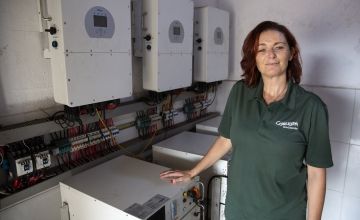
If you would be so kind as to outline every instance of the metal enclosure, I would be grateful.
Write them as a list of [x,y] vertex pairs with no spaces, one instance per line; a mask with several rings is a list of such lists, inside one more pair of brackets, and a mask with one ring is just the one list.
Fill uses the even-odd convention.
[[141,57],[143,56],[143,52],[142,48],[143,44],[142,29],[142,13],[143,15],[142,8],[142,4],[143,0],[131,0],[132,8],[132,28],[133,48],[133,55],[136,57]]
[[197,123],[196,126],[196,132],[199,133],[215,135],[218,135],[218,128],[221,122],[222,116],[218,116],[211,119]]
[[[153,162],[165,166],[175,169],[186,170],[190,169],[201,160],[201,158],[205,155],[216,139],[216,136],[191,132],[183,132],[179,134],[153,145]],[[206,189],[211,191],[211,219],[225,219],[224,214],[225,201],[227,188],[227,182],[225,178],[218,179],[214,179],[211,189]],[[200,176],[201,181],[207,186],[208,183],[211,177],[215,175],[227,175],[228,166],[228,162],[230,159],[230,155],[226,155],[211,167],[201,173]]]
[[63,204],[62,215],[62,219],[69,215],[71,220],[96,220],[100,219],[113,220],[130,220],[147,219],[151,217],[160,210],[163,216],[155,218],[161,220],[185,219],[194,220],[199,220],[199,216],[195,217],[195,212],[200,212],[195,207],[195,203],[190,200],[184,201],[183,193],[187,191],[198,184],[194,181],[174,185],[160,179],[159,174],[169,168],[126,156],[121,156],[105,163],[73,176],[60,184],[61,199]]
[[224,80],[228,78],[228,69],[229,47],[229,12],[208,6],[207,7],[195,8],[194,21],[194,76],[193,74],[194,81],[209,82]]
[[151,91],[161,92],[190,86],[192,82],[192,55],[193,23],[194,3],[190,0],[153,0],[149,1],[143,1],[143,35],[144,39],[143,50],[143,88]]
[[130,0],[116,1],[118,0],[104,0],[100,2],[95,0],[82,0],[78,1],[66,0],[47,0],[48,9],[48,13],[52,20],[48,22],[49,30],[49,46],[51,57],[52,76],[55,101],[72,107],[115,99],[131,96],[132,92],[131,30],[130,4]]

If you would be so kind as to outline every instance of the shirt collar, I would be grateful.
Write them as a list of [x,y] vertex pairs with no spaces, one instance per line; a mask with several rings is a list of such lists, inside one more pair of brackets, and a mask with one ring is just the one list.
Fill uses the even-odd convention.
[[[296,104],[296,85],[291,81],[293,80],[289,80],[288,83],[288,88],[286,93],[284,97],[280,102],[286,106],[291,109],[294,109]],[[254,100],[263,101],[263,95],[262,97],[263,91],[263,81],[261,78],[257,86],[251,89],[252,94],[250,95],[249,96],[249,100]]]

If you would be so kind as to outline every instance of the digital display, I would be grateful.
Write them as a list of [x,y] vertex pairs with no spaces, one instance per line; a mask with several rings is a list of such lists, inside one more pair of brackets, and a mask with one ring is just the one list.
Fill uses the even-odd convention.
[[222,32],[218,31],[216,34],[218,39],[222,39]]
[[94,15],[93,18],[94,22],[94,26],[97,27],[107,27],[107,18],[106,16],[102,16]]
[[176,35],[180,35],[181,33],[181,31],[180,27],[173,27],[173,34]]

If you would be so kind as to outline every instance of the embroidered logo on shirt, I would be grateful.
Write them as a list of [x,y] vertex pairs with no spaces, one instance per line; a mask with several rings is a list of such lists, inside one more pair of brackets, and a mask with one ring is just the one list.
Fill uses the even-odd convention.
[[298,130],[298,122],[288,122],[276,121],[276,123],[274,123],[278,126],[281,126],[282,128],[289,129]]

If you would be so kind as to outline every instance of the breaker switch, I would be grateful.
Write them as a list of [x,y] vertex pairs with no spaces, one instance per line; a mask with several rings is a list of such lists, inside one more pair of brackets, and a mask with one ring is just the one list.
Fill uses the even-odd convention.
[[45,31],[51,33],[49,34],[53,35],[57,33],[57,29],[54,27],[50,27],[49,29],[45,29]]
[[150,41],[151,40],[151,36],[152,35],[148,34],[143,38],[147,41]]

